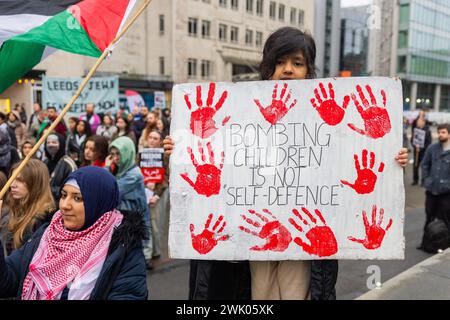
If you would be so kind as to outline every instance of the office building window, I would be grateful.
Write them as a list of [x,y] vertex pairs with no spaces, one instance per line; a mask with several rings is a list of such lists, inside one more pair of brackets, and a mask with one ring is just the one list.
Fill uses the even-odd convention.
[[238,43],[239,39],[239,28],[237,27],[231,27],[230,33],[230,38],[231,42],[236,43]]
[[300,26],[303,26],[304,24],[304,18],[305,14],[304,10],[299,9],[301,10],[299,10],[298,22]]
[[198,19],[194,18],[189,18],[188,21],[188,34],[191,36],[197,36],[197,27]]
[[225,42],[227,41],[227,25],[223,24],[219,24],[219,40]]
[[239,0],[231,0],[231,8],[235,10],[238,10],[239,4]]
[[188,59],[188,77],[191,78],[195,78],[197,74],[197,59]]
[[280,21],[284,21],[285,17],[285,5],[281,4],[279,6],[279,19]]
[[272,1],[270,3],[269,11],[269,15],[271,19],[275,19],[276,17],[276,2]]
[[159,67],[160,75],[165,75],[165,61],[164,57],[159,57]]
[[263,10],[264,4],[264,0],[256,0],[256,11],[257,15],[262,16],[263,16]]
[[159,31],[161,35],[164,34],[165,28],[165,20],[164,15],[159,15]]
[[290,20],[291,24],[296,24],[297,14],[297,9],[293,8],[291,8]]
[[202,23],[202,37],[205,38],[210,38],[211,21],[203,20]]
[[223,7],[227,7],[227,0],[219,0],[219,6]]
[[253,31],[247,29],[246,32],[245,37],[245,41],[246,45],[252,45],[253,43]]
[[253,0],[246,0],[246,11],[249,13],[253,13]]
[[202,60],[201,65],[201,77],[203,78],[207,78],[211,76],[211,62],[207,60]]
[[263,33],[261,32],[256,32],[256,39],[255,43],[257,47],[262,47],[263,43]]

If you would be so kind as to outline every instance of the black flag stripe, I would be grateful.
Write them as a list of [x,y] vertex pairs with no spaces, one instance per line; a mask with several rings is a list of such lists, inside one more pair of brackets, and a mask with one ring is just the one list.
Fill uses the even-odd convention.
[[72,5],[76,4],[80,2],[80,0],[0,0],[0,16],[14,15],[23,14],[32,14],[48,16],[53,16],[65,10]]

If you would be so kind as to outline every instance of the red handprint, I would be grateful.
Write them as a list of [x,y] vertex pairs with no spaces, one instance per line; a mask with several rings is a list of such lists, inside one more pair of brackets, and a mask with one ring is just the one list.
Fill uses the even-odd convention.
[[258,107],[259,107],[260,111],[264,117],[270,124],[274,125],[288,113],[290,109],[291,109],[296,105],[297,101],[295,98],[293,102],[288,108],[287,106],[291,98],[292,91],[291,93],[290,89],[286,96],[286,92],[289,84],[285,83],[281,92],[280,97],[281,98],[277,99],[278,91],[278,84],[275,84],[272,97],[272,103],[266,108],[263,107],[258,99],[254,100]]
[[379,248],[381,245],[385,235],[393,223],[392,218],[384,230],[381,226],[382,221],[383,223],[384,209],[380,209],[380,218],[377,224],[376,219],[377,206],[374,204],[372,212],[372,225],[369,225],[368,219],[365,211],[363,211],[363,219],[365,228],[366,238],[362,240],[361,239],[357,239],[353,237],[348,237],[349,240],[355,242],[363,244],[364,247],[369,250],[373,250]]
[[[316,209],[315,212],[317,216],[323,224],[322,226],[317,226],[317,221],[307,209],[302,207],[301,209],[306,215],[314,226],[312,228],[308,221],[303,217],[301,215],[297,209],[293,209],[294,214],[304,225],[310,229],[306,234],[305,237],[309,240],[310,244],[308,244],[299,237],[295,238],[294,242],[302,248],[307,253],[311,255],[316,255],[320,257],[328,257],[338,253],[338,245],[334,234],[330,227],[328,227],[320,211]],[[289,222],[299,231],[303,234],[304,232],[302,227],[291,218],[289,218]]]
[[339,124],[343,119],[345,114],[345,110],[350,102],[350,98],[348,95],[344,97],[342,107],[337,104],[335,100],[335,94],[334,89],[332,83],[329,83],[329,98],[323,83],[320,83],[319,85],[322,95],[319,94],[319,90],[317,89],[314,90],[315,94],[315,98],[311,99],[311,102],[314,108],[318,111],[320,116],[328,125],[335,126]]
[[[373,192],[374,190],[377,179],[377,175],[373,171],[375,164],[375,155],[372,151],[370,154],[370,168],[367,162],[368,152],[365,148],[362,153],[363,168],[362,169],[359,160],[358,155],[354,154],[355,166],[357,173],[357,177],[356,181],[352,184],[344,180],[340,181],[345,185],[347,185],[355,190],[359,194],[368,194]],[[382,173],[385,165],[381,162],[378,169],[378,173]]]
[[244,215],[241,216],[248,224],[261,229],[258,233],[247,228],[239,225],[239,229],[247,233],[266,240],[266,243],[262,246],[253,246],[250,250],[259,251],[268,251],[281,252],[285,251],[288,247],[292,240],[291,234],[285,226],[281,224],[271,212],[267,209],[263,209],[263,211],[266,215],[270,216],[271,219],[258,213],[253,210],[249,210],[249,213],[257,217],[262,221],[260,223],[249,218]]
[[[197,178],[195,183],[190,179],[187,173],[181,174],[181,177],[191,185],[199,195],[204,195],[208,197],[219,194],[221,186],[221,174],[223,167],[225,154],[222,151],[221,158],[221,163],[218,169],[214,164],[215,160],[213,151],[210,142],[208,142],[207,145],[209,156],[209,163],[199,165],[190,147],[187,148],[188,153],[190,154],[191,160],[198,174]],[[198,141],[198,148],[203,162],[206,162],[206,158],[204,150],[202,145],[200,141]]]
[[369,103],[362,90],[361,85],[356,87],[360,98],[365,108],[365,111],[362,107],[355,94],[351,95],[353,101],[364,122],[365,130],[359,129],[353,124],[347,124],[351,129],[363,135],[376,139],[383,137],[391,131],[391,125],[389,115],[386,109],[386,92],[381,89],[381,93],[383,100],[383,107],[379,107],[371,87],[367,84],[366,89],[370,96],[371,102],[371,106]]
[[205,227],[202,233],[197,235],[194,234],[194,225],[190,223],[190,229],[192,241],[193,248],[198,252],[203,255],[209,253],[217,245],[219,241],[223,241],[228,240],[229,236],[225,235],[221,236],[220,234],[224,229],[226,225],[225,221],[217,232],[216,231],[223,220],[223,216],[219,216],[211,231],[209,229],[213,216],[213,214],[210,214],[205,224]]
[[[201,86],[196,86],[196,101],[198,108],[197,110],[191,113],[190,126],[192,133],[200,138],[205,139],[209,137],[215,133],[219,129],[216,127],[216,123],[213,118],[217,112],[223,105],[228,96],[228,91],[224,91],[221,96],[219,100],[214,107],[212,106],[216,87],[215,83],[210,83],[207,100],[206,102],[206,106],[203,106],[202,95],[202,90]],[[189,98],[188,93],[184,97],[187,107],[192,111],[192,105]],[[230,119],[230,115],[222,120],[222,126],[225,126]]]

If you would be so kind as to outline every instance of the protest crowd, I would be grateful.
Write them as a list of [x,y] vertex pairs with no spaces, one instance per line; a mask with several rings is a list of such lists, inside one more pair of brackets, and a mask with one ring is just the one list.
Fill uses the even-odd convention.
[[[146,271],[152,269],[152,259],[157,259],[161,254],[162,220],[169,215],[169,157],[175,145],[169,135],[171,120],[170,109],[155,108],[151,111],[145,106],[134,106],[126,111],[121,109],[115,114],[96,114],[94,104],[87,104],[85,114],[69,118],[58,125],[11,186],[2,203],[0,226],[0,239],[3,246],[0,251],[0,298],[37,299],[133,299],[142,300],[148,297]],[[279,300],[306,299],[325,300],[336,299],[335,287],[338,274],[338,260],[288,261],[219,261],[191,260],[189,280],[189,299],[200,300],[233,299]],[[33,115],[26,115],[23,106],[18,106],[8,114],[0,113],[0,186],[4,185],[8,178],[58,116],[58,110],[54,107],[43,109],[36,102]],[[294,28],[283,28],[272,34],[265,45],[261,67],[261,79],[266,80],[314,79],[316,49],[313,37]],[[163,178],[154,183],[146,178],[141,156],[146,149],[160,149],[164,171]],[[447,201],[440,196],[449,192],[427,179],[431,202],[436,206]],[[418,161],[422,160],[426,182],[428,175],[439,175],[432,163],[434,156],[423,151]],[[400,166],[406,166],[408,152],[403,149],[393,157]],[[449,127],[441,126],[439,130],[447,130],[447,140]]]
[[[20,175],[12,184],[3,201],[0,226],[1,253],[5,256],[10,256],[34,239],[42,226],[51,222],[58,210],[67,210],[65,200],[71,192],[64,189],[69,183],[81,190],[86,217],[89,211],[98,213],[118,209],[124,216],[124,220],[134,220],[134,226],[139,232],[134,235],[142,235],[144,249],[139,249],[145,258],[145,264],[140,270],[152,269],[152,259],[159,259],[160,253],[161,215],[169,216],[168,173],[167,168],[160,181],[152,182],[144,179],[140,167],[140,151],[152,148],[159,150],[162,158],[162,142],[169,132],[171,115],[169,109],[154,108],[150,113],[146,106],[134,107],[131,112],[120,110],[114,114],[96,114],[94,104],[87,104],[85,113],[78,117],[69,117],[67,125],[64,119],[47,138],[45,142],[28,163]],[[43,110],[39,104],[34,103],[34,113],[28,117],[25,112],[23,106],[17,106],[7,115],[0,113],[0,187],[4,186],[8,178],[58,116],[57,108],[51,107]],[[91,293],[91,298],[102,299],[133,299],[138,297],[107,295],[107,289]],[[62,293],[61,299],[83,299],[71,290],[69,295],[67,290]],[[93,216],[89,226],[86,220],[82,230],[87,229],[102,218]],[[140,291],[140,298],[147,298],[146,282],[140,281],[143,285]],[[89,194],[93,195],[100,194],[103,198],[97,198],[89,203]],[[97,205],[109,207],[98,211],[88,208]],[[111,286],[107,282],[110,272],[104,279],[106,286]],[[136,241],[138,249],[142,247],[141,241]],[[8,288],[0,288],[4,296]],[[108,176],[114,177],[115,181],[108,180]],[[132,217],[144,217],[143,221]],[[113,194],[107,190],[116,189]],[[105,193],[100,192],[105,187]],[[127,217],[126,212],[131,212]]]
[[[413,186],[419,185],[425,189],[425,222],[423,230],[422,243],[416,248],[429,253],[435,253],[438,249],[450,247],[450,190],[448,166],[450,162],[450,126],[446,123],[442,123],[438,125],[429,120],[428,108],[420,108],[417,117],[410,121],[404,118],[404,140],[403,145],[408,148],[413,156]],[[434,129],[437,134],[437,142],[433,143],[433,133]],[[410,129],[410,140],[407,133]]]

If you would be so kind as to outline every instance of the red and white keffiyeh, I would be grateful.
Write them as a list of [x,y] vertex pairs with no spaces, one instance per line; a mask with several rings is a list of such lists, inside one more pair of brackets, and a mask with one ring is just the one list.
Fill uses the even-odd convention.
[[123,217],[119,211],[114,210],[105,214],[89,228],[78,232],[70,231],[64,228],[60,210],[55,214],[50,224],[43,235],[38,248],[29,266],[29,272],[25,278],[22,293],[22,300],[59,300],[65,287],[69,287],[69,300],[88,300],[99,275],[108,252],[110,242],[115,228],[121,224]]

